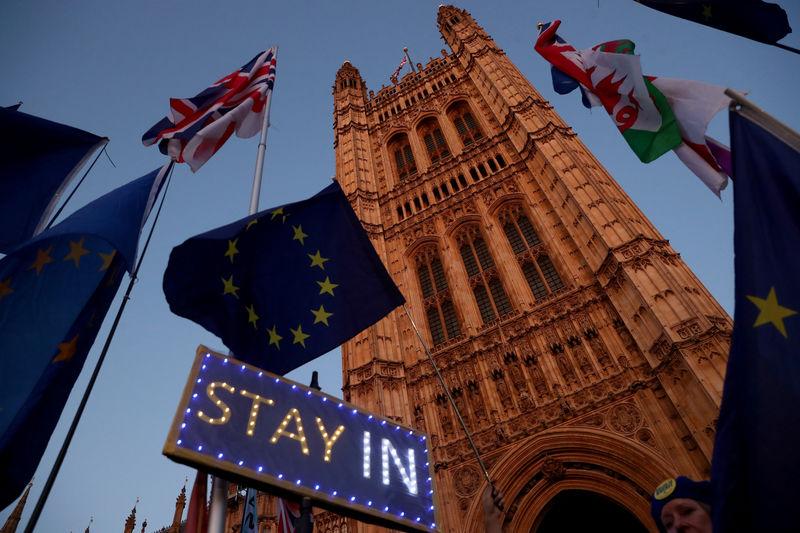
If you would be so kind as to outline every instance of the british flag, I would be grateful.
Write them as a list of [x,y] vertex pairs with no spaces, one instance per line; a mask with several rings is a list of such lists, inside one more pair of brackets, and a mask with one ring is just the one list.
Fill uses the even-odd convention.
[[213,156],[233,133],[242,138],[252,137],[260,131],[266,108],[267,97],[274,85],[276,66],[276,48],[273,47],[257,55],[239,70],[224,77],[194,97],[182,99],[170,98],[170,114],[157,123],[143,135],[142,142],[146,147],[158,143],[160,151],[178,162],[186,162],[194,173]]
[[390,79],[395,83],[397,82],[397,79],[399,75],[400,71],[407,62],[407,57],[404,57],[394,73],[390,75]]
[[294,533],[296,523],[300,515],[300,507],[298,503],[285,500],[281,498],[276,498],[276,504],[277,510],[276,529],[277,533]]

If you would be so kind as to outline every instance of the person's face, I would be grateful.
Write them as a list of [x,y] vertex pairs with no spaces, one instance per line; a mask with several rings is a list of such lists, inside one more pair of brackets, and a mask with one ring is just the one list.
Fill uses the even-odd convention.
[[695,500],[684,498],[675,498],[667,503],[663,508],[661,512],[661,522],[668,533],[712,533],[712,528],[711,518],[706,510]]

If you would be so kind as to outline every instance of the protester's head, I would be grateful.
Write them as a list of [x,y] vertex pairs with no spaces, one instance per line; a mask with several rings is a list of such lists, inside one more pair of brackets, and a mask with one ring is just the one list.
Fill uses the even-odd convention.
[[661,533],[685,532],[690,533],[711,533],[712,527],[710,511],[711,499],[711,484],[707,481],[696,482],[682,475],[674,479],[670,478],[661,483],[654,492],[651,499],[651,514]]

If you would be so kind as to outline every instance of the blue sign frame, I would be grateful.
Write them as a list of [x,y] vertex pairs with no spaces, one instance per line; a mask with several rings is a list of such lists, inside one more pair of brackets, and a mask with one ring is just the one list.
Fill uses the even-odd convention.
[[367,522],[407,531],[435,531],[439,520],[430,441],[427,435],[328,395],[200,346],[163,451],[168,458],[280,495],[311,498],[315,506]]

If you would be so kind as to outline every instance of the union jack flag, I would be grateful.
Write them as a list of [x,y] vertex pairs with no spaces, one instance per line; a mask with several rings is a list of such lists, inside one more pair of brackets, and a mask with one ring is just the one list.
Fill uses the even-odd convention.
[[300,507],[298,503],[285,500],[281,498],[276,498],[277,515],[276,528],[277,533],[295,533],[295,525],[300,515]]
[[401,69],[407,62],[407,57],[404,57],[394,73],[390,76],[390,79],[394,82],[396,82]]
[[194,97],[182,99],[170,98],[170,114],[162,119],[143,135],[142,142],[146,147],[158,143],[160,151],[178,162],[186,162],[194,173],[213,156],[233,133],[242,138],[250,138],[260,131],[266,108],[267,97],[274,85],[276,66],[276,48],[273,47],[257,55],[239,70],[224,77]]

